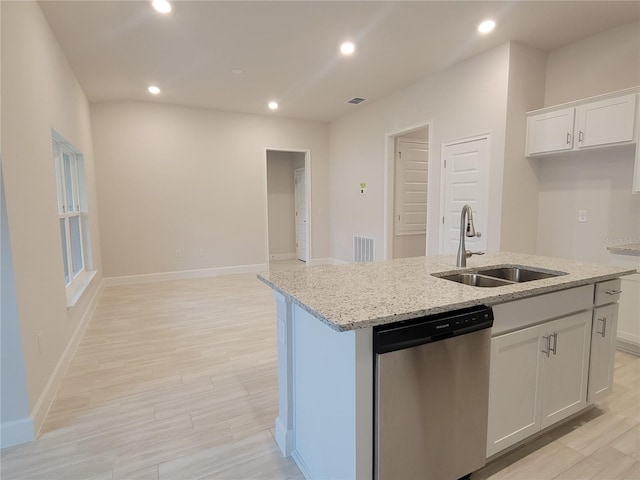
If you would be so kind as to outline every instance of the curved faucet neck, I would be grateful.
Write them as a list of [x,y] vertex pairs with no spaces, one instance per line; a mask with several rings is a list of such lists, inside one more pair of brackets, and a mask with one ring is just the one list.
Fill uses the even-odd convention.
[[459,245],[456,264],[457,267],[466,267],[466,263],[467,255],[465,241],[465,236],[474,237],[476,234],[473,222],[473,213],[471,207],[467,204],[462,208],[460,220],[460,234]]

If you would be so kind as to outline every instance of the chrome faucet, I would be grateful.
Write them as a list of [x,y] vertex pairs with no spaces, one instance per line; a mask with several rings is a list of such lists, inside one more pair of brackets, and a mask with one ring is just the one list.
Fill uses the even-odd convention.
[[[475,230],[473,219],[473,213],[470,205],[466,204],[462,209],[460,223],[460,233],[459,248],[457,254],[457,258],[456,267],[466,267],[466,259],[474,255],[483,255],[483,252],[473,252],[466,250],[465,241],[465,237],[480,237],[481,233]],[[467,217],[467,221],[465,223],[465,216]]]

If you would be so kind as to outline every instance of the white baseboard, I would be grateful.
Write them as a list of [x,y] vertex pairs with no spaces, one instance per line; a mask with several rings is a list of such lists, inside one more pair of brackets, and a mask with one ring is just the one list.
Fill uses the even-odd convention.
[[293,430],[287,430],[279,416],[275,422],[275,439],[282,453],[285,457],[289,457],[292,454],[294,445],[294,434]]
[[30,417],[27,417],[22,419],[0,423],[0,449],[33,441],[35,438],[35,433],[33,421]]
[[331,257],[326,257],[322,258],[313,259],[309,262],[309,266],[324,265],[335,265],[346,264],[350,262],[348,262]]
[[640,344],[637,342],[632,342],[621,338],[617,338],[616,349],[621,351],[635,355],[640,357]]
[[105,286],[105,280],[103,279],[91,299],[86,310],[78,324],[76,329],[70,339],[44,389],[37,401],[31,413],[31,418],[33,422],[34,431],[38,433],[52,404],[61,381],[68,367],[83,336],[87,326],[94,312]]
[[281,260],[290,260],[297,259],[297,256],[295,252],[291,252],[293,253],[275,254],[270,254],[270,260],[278,261]]
[[255,264],[251,265],[244,265],[225,267],[219,267],[203,269],[177,271],[148,274],[135,275],[111,277],[105,278],[105,286],[112,286],[133,284],[172,280],[209,277],[246,273],[256,273],[268,271],[268,268],[266,264]]

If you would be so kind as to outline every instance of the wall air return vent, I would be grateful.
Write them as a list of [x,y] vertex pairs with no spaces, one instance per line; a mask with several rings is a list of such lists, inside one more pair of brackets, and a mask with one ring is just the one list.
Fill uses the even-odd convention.
[[366,99],[358,97],[354,97],[346,102],[347,103],[357,105],[365,101]]
[[370,262],[374,261],[375,255],[375,243],[374,239],[370,237],[358,236],[353,236],[353,262]]

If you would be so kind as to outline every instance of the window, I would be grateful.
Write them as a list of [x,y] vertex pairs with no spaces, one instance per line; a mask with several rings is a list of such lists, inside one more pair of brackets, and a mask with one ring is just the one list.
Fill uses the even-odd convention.
[[64,277],[67,293],[68,305],[73,305],[84,290],[93,276],[87,263],[89,244],[88,213],[86,194],[83,155],[53,131],[53,153],[56,179],[58,216],[64,268]]

